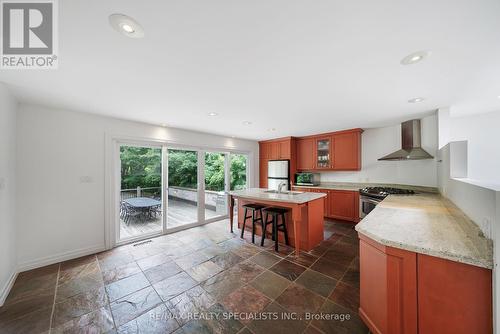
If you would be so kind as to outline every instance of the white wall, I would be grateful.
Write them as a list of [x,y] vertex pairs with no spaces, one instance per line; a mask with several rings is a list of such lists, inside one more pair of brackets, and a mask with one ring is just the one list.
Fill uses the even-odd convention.
[[0,83],[0,307],[3,303],[9,290],[9,287],[16,272],[16,246],[15,242],[16,238],[15,208],[16,176],[16,137],[15,133],[16,125],[16,116],[17,102],[10,94],[4,83]]
[[479,180],[483,180],[495,184],[500,185],[500,153],[498,132],[500,129],[500,111],[499,111],[470,116],[462,117],[450,117],[450,141],[468,140],[468,178]]
[[[439,151],[439,158],[441,162],[438,167],[438,181],[440,192],[454,203],[481,228],[484,234],[493,240],[494,254],[493,287],[494,317],[495,332],[499,332],[500,316],[500,275],[498,271],[500,259],[500,190],[499,183],[500,159],[500,151],[496,145],[495,135],[500,126],[500,112],[460,117],[453,117],[448,109],[442,109],[438,111],[439,118],[440,146],[444,145]],[[457,143],[454,141],[467,141],[466,164],[466,177],[460,178],[450,178],[450,161],[457,157],[451,157],[450,145]],[[463,152],[458,153],[463,157]],[[460,147],[463,143],[458,143]]]
[[[22,104],[19,108],[17,129],[18,133],[18,200],[17,205],[19,230],[18,235],[20,268],[24,269],[103,249],[105,245],[105,209],[108,199],[105,192],[106,166],[109,161],[107,146],[109,136],[130,137],[168,141],[180,144],[246,151],[252,152],[253,160],[249,162],[252,171],[258,170],[258,142],[236,139],[115,119],[84,113],[73,112]],[[91,183],[81,183],[81,177],[90,177]],[[253,186],[259,175],[253,175]]]
[[[325,172],[321,173],[321,182],[359,182],[403,184],[437,187],[436,159],[429,160],[395,161],[378,161],[377,159],[401,148],[401,124],[382,128],[366,129],[362,135],[362,170],[357,172]],[[437,116],[433,115],[421,119],[422,133],[422,147],[431,155],[436,156],[438,143]]]

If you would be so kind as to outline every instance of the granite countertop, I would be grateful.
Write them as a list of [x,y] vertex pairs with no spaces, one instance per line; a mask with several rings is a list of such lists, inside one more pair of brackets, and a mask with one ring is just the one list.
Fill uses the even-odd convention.
[[438,192],[437,188],[433,187],[419,186],[410,185],[394,184],[370,183],[362,183],[340,182],[326,182],[316,186],[291,185],[294,188],[301,188],[324,189],[339,190],[358,191],[366,187],[389,187],[413,190],[419,192],[437,193]]
[[450,201],[438,194],[421,193],[414,195],[391,195],[386,198],[355,227],[358,232],[384,245],[406,250],[490,269],[493,269],[493,250],[492,241],[484,236],[477,225],[472,222],[465,214]]
[[301,204],[309,202],[326,196],[326,194],[318,193],[305,192],[293,195],[289,194],[281,193],[267,193],[268,189],[256,188],[252,188],[248,189],[235,191],[230,191],[229,194],[233,196],[238,197],[259,200],[270,201],[283,202],[297,204]]

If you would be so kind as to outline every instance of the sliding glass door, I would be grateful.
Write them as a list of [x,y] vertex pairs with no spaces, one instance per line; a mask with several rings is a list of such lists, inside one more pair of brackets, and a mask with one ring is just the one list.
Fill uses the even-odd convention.
[[117,243],[123,243],[147,238],[152,236],[182,229],[220,219],[228,216],[228,198],[227,191],[247,188],[248,176],[248,155],[189,148],[170,147],[164,143],[155,145],[119,143],[119,192],[117,222]]
[[120,145],[120,167],[119,232],[119,240],[135,239],[144,236],[160,233],[163,231],[162,179],[162,147],[156,147]]
[[177,149],[168,149],[168,187],[167,192],[168,196],[167,201],[167,229],[173,229],[199,222],[198,215],[199,194],[198,187],[198,151]]
[[248,164],[248,156],[244,154],[236,154],[230,153],[230,190],[239,190],[246,189],[248,186],[247,182],[248,176],[248,170],[247,172]]
[[227,172],[228,158],[228,154],[219,152],[205,152],[204,173],[204,219],[207,220],[227,215],[228,206],[227,199],[227,195],[228,177]]

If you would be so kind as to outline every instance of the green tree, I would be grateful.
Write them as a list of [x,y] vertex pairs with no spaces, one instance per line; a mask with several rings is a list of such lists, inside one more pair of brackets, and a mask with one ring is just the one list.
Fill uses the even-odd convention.
[[206,190],[217,191],[224,191],[225,187],[224,183],[225,179],[224,170],[225,157],[224,154],[220,153],[207,152],[205,155],[205,186]]
[[197,152],[193,151],[176,150],[170,149],[168,151],[168,180],[169,186],[175,186],[196,189],[197,187],[197,171],[198,167],[197,162]]
[[239,154],[231,154],[230,157],[231,158],[230,167],[231,182],[230,187],[231,190],[240,190],[246,188],[247,184],[247,156]]
[[139,186],[142,188],[153,187],[161,187],[161,148],[151,148],[127,146],[123,146],[120,148],[121,170],[121,185],[122,189],[133,189]]
[[[160,148],[151,148],[127,146],[122,146],[120,150],[121,166],[121,185],[122,189],[134,189],[138,187],[144,188],[155,187],[160,188],[162,176],[161,166],[162,160],[162,152]],[[198,160],[196,151],[191,151],[168,149],[168,172],[169,186],[173,186],[197,189],[197,180]],[[207,152],[205,155],[205,184],[207,190],[216,191],[223,191],[225,178],[224,170],[225,158],[224,154],[220,153]],[[230,190],[238,190],[246,187],[246,182],[247,156],[239,154],[230,154]]]

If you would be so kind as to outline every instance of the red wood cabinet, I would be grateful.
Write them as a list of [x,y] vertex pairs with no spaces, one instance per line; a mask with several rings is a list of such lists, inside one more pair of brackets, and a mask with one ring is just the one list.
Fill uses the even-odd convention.
[[270,155],[270,147],[269,143],[261,143],[263,142],[259,143],[259,157],[261,160],[265,160],[269,159]]
[[268,186],[268,181],[267,177],[268,169],[268,160],[266,159],[262,159],[261,157],[259,167],[259,187],[262,188],[267,188]]
[[259,186],[262,188],[267,188],[268,184],[267,182],[268,162],[269,160],[290,159],[290,174],[292,178],[296,170],[296,158],[295,139],[291,137],[281,139],[266,141],[259,142]]
[[282,159],[289,159],[291,158],[291,154],[292,148],[291,140],[284,140],[286,141],[282,141],[278,142],[279,148],[279,158]]
[[314,170],[314,138],[305,138],[303,139],[297,139],[297,170]]
[[332,140],[333,162],[332,169],[337,170],[361,170],[361,131],[353,131],[355,132],[350,132],[334,134]]
[[333,190],[322,188],[308,188],[294,187],[295,190],[300,191],[326,193],[324,213],[325,211],[325,217],[330,218],[343,220],[357,223],[359,220],[359,195],[357,191],[339,190]]
[[417,258],[418,268],[418,327],[420,333],[479,333],[492,333],[492,277],[491,270],[425,255],[418,254]]
[[386,247],[360,235],[360,303],[359,312],[361,317],[373,333],[382,334],[394,334],[398,333],[411,334],[417,333],[417,315],[416,254],[414,253],[390,247]]
[[353,191],[341,190],[329,190],[328,193],[327,217],[344,220],[355,222],[359,222],[359,196],[358,192]]
[[491,270],[381,245],[373,240],[360,234],[360,301],[359,314],[372,333],[384,334],[473,333],[481,334],[492,333],[492,289]]
[[294,141],[290,138],[285,139],[268,141],[259,143],[259,152],[260,150],[259,157],[262,159],[272,160],[285,159],[291,159],[293,148]]
[[314,142],[314,150],[313,154],[314,162],[314,168],[317,170],[327,170],[331,169],[333,152],[332,149],[332,136],[326,135],[328,136],[323,136],[315,137]]
[[347,130],[319,135],[297,138],[297,170],[361,170],[361,139],[362,129]]

